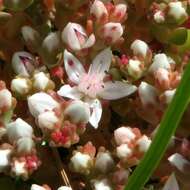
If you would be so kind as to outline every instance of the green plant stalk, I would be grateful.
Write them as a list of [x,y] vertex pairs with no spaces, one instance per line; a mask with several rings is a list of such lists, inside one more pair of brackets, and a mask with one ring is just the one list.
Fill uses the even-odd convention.
[[129,180],[124,190],[141,190],[144,188],[143,187],[151,176],[161,160],[166,150],[171,138],[175,133],[176,130],[183,115],[183,114],[187,107],[190,99],[190,62],[187,66],[182,78],[181,82],[172,101],[164,115],[159,128],[157,132],[149,149],[142,160],[129,179]]

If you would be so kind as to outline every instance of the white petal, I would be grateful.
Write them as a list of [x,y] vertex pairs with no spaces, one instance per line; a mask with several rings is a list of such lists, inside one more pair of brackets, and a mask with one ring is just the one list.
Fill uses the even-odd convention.
[[94,45],[95,41],[95,35],[93,34],[91,34],[85,43],[82,48],[88,48]]
[[28,104],[30,112],[34,117],[37,117],[39,114],[44,112],[45,111],[50,111],[57,107],[59,107],[58,101],[57,103],[50,95],[49,95],[45,93],[41,92],[42,93],[37,93],[33,95],[28,98]]
[[77,88],[78,87],[72,87],[69,85],[66,85],[62,86],[58,92],[57,91],[58,95],[72,99],[77,100],[81,99],[82,97],[82,93],[79,92]]
[[179,186],[177,182],[176,178],[174,174],[170,175],[170,176],[167,181],[162,190],[179,190]]
[[98,128],[98,125],[102,115],[102,109],[101,102],[97,99],[95,99],[91,104],[90,106],[92,110],[92,112],[91,116],[89,120],[90,123],[95,129]]
[[90,67],[89,74],[97,73],[103,75],[102,77],[104,76],[106,71],[108,71],[112,60],[112,52],[110,48],[108,48],[104,50],[99,53],[94,59],[91,66]]
[[64,52],[64,61],[65,69],[70,80],[75,83],[77,84],[79,83],[79,79],[82,74],[85,73],[85,70],[83,66],[77,58],[72,54],[66,50]]
[[133,93],[137,90],[137,87],[133,85],[118,81],[112,82],[110,81],[105,83],[103,91],[98,94],[101,98],[108,100],[113,100],[117,99],[122,98],[129,95]]

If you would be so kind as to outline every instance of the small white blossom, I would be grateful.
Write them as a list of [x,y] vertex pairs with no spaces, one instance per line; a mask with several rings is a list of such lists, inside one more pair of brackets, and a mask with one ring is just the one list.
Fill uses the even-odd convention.
[[132,154],[132,152],[131,148],[128,148],[130,147],[126,144],[122,144],[116,148],[116,156],[117,154],[118,158],[122,159],[125,158],[129,158]]
[[144,135],[140,138],[139,138],[137,142],[136,142],[138,146],[140,152],[147,152],[147,151],[151,144],[151,140],[145,135]]
[[0,109],[4,108],[9,109],[11,108],[12,104],[12,95],[10,91],[6,89],[2,89],[1,91],[0,89]]

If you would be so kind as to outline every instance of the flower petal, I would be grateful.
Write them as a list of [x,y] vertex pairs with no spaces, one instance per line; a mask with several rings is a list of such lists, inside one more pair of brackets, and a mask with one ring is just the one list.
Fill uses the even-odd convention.
[[58,95],[72,99],[77,100],[81,99],[82,95],[83,94],[79,92],[77,88],[78,87],[72,87],[69,85],[66,85],[62,86],[58,92],[57,91]]
[[102,107],[101,102],[97,99],[94,100],[94,101],[90,103],[90,108],[92,109],[92,113],[90,118],[89,121],[92,126],[96,129],[98,128],[98,125],[102,115]]
[[79,83],[79,79],[82,74],[85,73],[85,70],[83,66],[77,58],[72,54],[66,50],[64,52],[64,62],[66,71],[68,76],[71,81],[77,84]]
[[98,94],[101,98],[108,100],[113,100],[121,98],[129,95],[133,93],[137,90],[137,87],[133,85],[129,84],[119,81],[112,82],[110,81],[105,83],[103,91]]
[[179,186],[175,176],[173,173],[172,176],[171,174],[167,181],[162,190],[179,190]]
[[112,59],[112,50],[111,52],[110,48],[108,48],[104,50],[99,53],[94,59],[91,66],[90,65],[89,74],[95,74],[93,73],[101,74],[103,78],[106,72],[107,70],[108,72]]

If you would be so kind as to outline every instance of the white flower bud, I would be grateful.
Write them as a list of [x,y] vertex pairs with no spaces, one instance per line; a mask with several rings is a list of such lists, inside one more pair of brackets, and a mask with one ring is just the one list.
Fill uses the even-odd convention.
[[27,179],[28,177],[28,172],[25,166],[26,163],[24,162],[22,162],[15,160],[12,165],[11,172],[12,174],[18,177],[24,177],[22,178]]
[[120,22],[125,18],[127,11],[127,5],[125,4],[117,4],[115,7],[114,12],[112,16],[114,19],[115,20],[111,19],[112,20],[116,22]]
[[164,13],[161,11],[157,11],[153,16],[155,22],[161,24],[159,23],[163,23],[165,20]]
[[11,90],[16,93],[21,95],[25,95],[28,94],[31,89],[31,81],[29,79],[25,78],[15,78],[17,79],[13,79],[11,82]]
[[54,108],[58,108],[59,107],[59,103],[53,99],[50,95],[46,94],[47,93],[39,92],[41,93],[37,93],[33,95],[28,98],[28,104],[30,112],[34,117],[38,117],[38,115],[46,111],[50,111],[54,109]]
[[123,159],[124,158],[128,158],[132,155],[132,151],[127,144],[123,144],[119,146],[116,148],[116,153],[118,157],[118,158]]
[[16,74],[24,77],[28,77],[34,72],[36,65],[34,57],[29,53],[25,52],[18,52],[14,53],[14,54],[12,58],[12,65],[14,70]]
[[31,186],[31,190],[46,190],[44,187],[34,184]]
[[80,153],[82,152],[77,152],[76,154],[72,156],[71,161],[71,166],[74,172],[82,173],[84,174],[88,174],[90,169],[92,165],[92,159],[89,155],[85,154]]
[[109,184],[108,180],[107,179],[103,179],[101,180],[95,180],[94,183],[94,189],[97,190],[113,190]]
[[34,147],[34,141],[29,137],[24,137],[20,138],[17,142],[17,152],[20,153],[28,154],[31,153],[31,152]]
[[63,186],[61,187],[59,187],[58,190],[72,190],[71,187]]
[[12,104],[12,95],[10,91],[6,89],[2,89],[1,91],[0,89],[0,109],[4,108],[9,109],[11,108]]
[[166,104],[169,104],[172,100],[175,94],[176,90],[176,89],[172,90],[168,90],[164,92],[161,96]]
[[68,116],[72,122],[77,123],[88,123],[90,116],[90,109],[88,104],[79,100],[74,100],[76,101],[71,102],[69,106],[66,108],[64,112],[65,116]]
[[117,144],[118,145],[119,145],[123,144],[128,143],[136,138],[136,136],[133,132],[129,127],[121,127],[117,129],[114,131],[114,137]]
[[3,172],[10,164],[10,157],[12,150],[10,149],[3,149],[5,150],[0,150],[0,172]]
[[151,104],[152,105],[157,105],[158,99],[158,92],[156,88],[151,85],[149,85],[149,84],[145,82],[141,82],[141,83],[138,89],[140,99],[143,105],[146,106]]
[[113,169],[114,163],[113,158],[112,158],[110,153],[108,152],[99,152],[96,157],[95,166],[96,169],[102,173],[106,173]]
[[110,22],[106,24],[105,24],[103,28],[103,32],[102,34],[104,39],[111,43],[115,43],[117,41],[122,37],[123,33],[123,28],[121,24],[120,23],[116,23]]
[[151,144],[151,140],[145,135],[142,136],[142,137],[138,139],[137,144],[140,152],[145,152],[143,153],[147,152],[147,151]]
[[163,54],[156,54],[154,57],[153,63],[152,64],[149,69],[149,72],[153,73],[160,68],[162,68],[168,70],[171,68],[170,63],[170,58],[168,58],[165,54],[161,53]]
[[144,57],[142,58],[145,58],[147,54],[149,47],[148,46],[144,41],[140,40],[136,39],[138,40],[136,40],[131,44],[131,48],[135,56],[136,55],[140,55]]
[[185,9],[182,4],[182,2],[178,1],[176,2],[171,2],[168,4],[169,8],[168,15],[173,17],[174,19],[178,20],[188,16]]
[[60,120],[58,118],[53,111],[46,111],[42,113],[38,116],[38,123],[40,128],[42,129],[46,129],[53,130],[55,128],[55,124]]
[[90,9],[90,14],[94,16],[97,20],[99,20],[105,16],[108,16],[108,12],[106,8],[107,7],[105,7],[103,2],[98,0],[95,0]]
[[144,70],[140,67],[141,63],[139,60],[134,60],[130,59],[128,64],[127,67],[129,75],[135,79],[139,79],[142,75],[143,71]]
[[15,120],[15,121],[8,124],[7,124],[6,128],[7,126],[7,134],[9,138],[10,142],[14,142],[18,140],[19,138],[26,137],[32,138],[33,132],[33,128],[27,123],[23,120],[19,118]]

